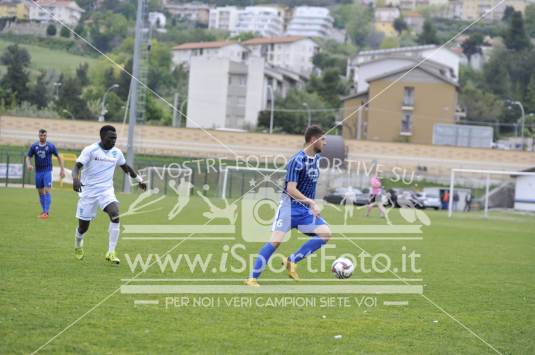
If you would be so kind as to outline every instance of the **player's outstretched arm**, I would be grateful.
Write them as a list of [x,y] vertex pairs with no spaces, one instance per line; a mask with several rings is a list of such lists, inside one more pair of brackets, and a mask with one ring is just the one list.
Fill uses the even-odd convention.
[[81,168],[82,170],[83,164],[79,162],[78,162],[77,161],[72,170],[73,186],[73,190],[76,192],[81,192],[81,188],[80,173]]
[[129,175],[129,176],[137,181],[140,188],[144,191],[146,191],[147,187],[140,175],[137,174],[134,169],[127,164],[125,164],[120,166],[123,171]]

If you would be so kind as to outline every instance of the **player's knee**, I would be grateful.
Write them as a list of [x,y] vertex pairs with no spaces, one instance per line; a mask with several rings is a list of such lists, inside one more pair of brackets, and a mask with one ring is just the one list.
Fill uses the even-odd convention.
[[82,234],[86,233],[89,227],[89,224],[79,224],[78,228],[78,232],[81,234]]
[[118,214],[110,214],[110,221],[113,223],[119,223],[120,219]]
[[273,247],[278,248],[281,243],[282,242],[273,242],[272,240],[271,244]]

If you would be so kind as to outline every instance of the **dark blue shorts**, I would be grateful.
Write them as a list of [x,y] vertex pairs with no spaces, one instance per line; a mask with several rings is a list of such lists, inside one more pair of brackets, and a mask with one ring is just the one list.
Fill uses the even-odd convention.
[[50,188],[52,185],[52,171],[42,171],[40,172],[36,172],[35,177],[35,184],[36,188]]

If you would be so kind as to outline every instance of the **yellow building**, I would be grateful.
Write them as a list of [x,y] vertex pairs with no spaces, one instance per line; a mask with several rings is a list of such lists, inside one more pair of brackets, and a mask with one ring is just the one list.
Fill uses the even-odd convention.
[[29,9],[27,5],[23,2],[2,2],[0,5],[0,18],[15,18],[19,20],[29,20]]
[[[456,119],[457,103],[457,84],[449,79],[435,68],[424,64],[409,72],[410,66],[384,73],[368,79],[368,91],[353,94],[343,98],[343,136],[347,139],[359,139],[389,142],[408,142],[422,144],[432,144],[433,128],[436,123],[454,124]],[[358,109],[363,105],[363,109]]]

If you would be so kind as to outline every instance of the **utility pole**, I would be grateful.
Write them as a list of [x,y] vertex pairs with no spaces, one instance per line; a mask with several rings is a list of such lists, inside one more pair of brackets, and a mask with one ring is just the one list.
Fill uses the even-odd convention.
[[[138,0],[137,9],[135,33],[135,38],[133,58],[132,77],[130,91],[131,97],[129,111],[128,141],[127,146],[127,164],[134,167],[134,138],[137,115],[138,84],[140,69],[140,54],[142,37],[143,15],[143,4],[144,0]],[[124,192],[130,192],[131,190],[130,181],[124,184]]]
[[173,106],[172,125],[174,127],[180,127],[180,126],[178,119],[178,114],[179,108],[178,110],[179,98],[179,92],[175,93]]
[[270,94],[270,117],[269,134],[272,134],[273,130],[274,120],[274,100],[273,87],[270,85],[268,85],[267,88]]

